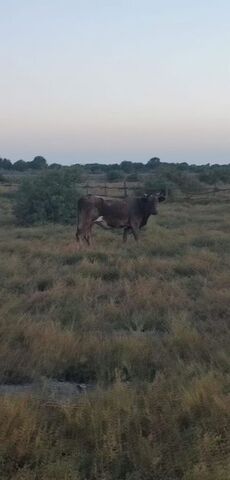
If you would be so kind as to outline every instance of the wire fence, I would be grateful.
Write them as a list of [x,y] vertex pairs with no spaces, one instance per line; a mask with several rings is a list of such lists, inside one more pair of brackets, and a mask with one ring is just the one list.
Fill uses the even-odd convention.
[[[95,191],[103,196],[112,196],[115,198],[124,198],[128,196],[128,192],[132,192],[139,191],[142,187],[141,183],[137,184],[136,183],[131,186],[127,186],[127,182],[125,181],[122,183],[118,183],[111,186],[111,185],[107,183],[93,184],[85,183],[87,184],[80,184],[79,186],[85,190],[88,195],[91,191]],[[115,192],[121,192],[124,194],[120,195],[111,195]],[[112,191],[112,194],[110,195],[109,191]]]
[[[127,182],[125,179],[124,182],[119,182],[112,184],[105,182],[95,184],[93,183],[76,184],[76,187],[84,190],[85,194],[93,194],[106,197],[122,199],[132,195],[137,195],[143,193],[144,188],[144,184],[140,182]],[[173,200],[177,200],[184,201],[209,199],[212,195],[216,198],[222,198],[227,200],[230,196],[230,187],[222,188],[215,186],[211,188],[206,188],[201,191],[194,191],[182,192],[179,188],[168,188],[166,184],[165,189],[166,202],[168,199]],[[3,192],[6,188],[13,191],[17,190],[19,184],[3,182],[0,186],[0,188]]]
[[[107,183],[93,184],[88,183],[84,184],[79,184],[80,188],[84,189],[86,194],[91,194],[91,192],[102,196],[116,198],[127,198],[130,194],[134,194],[143,191],[143,184],[142,183],[130,185],[128,186],[126,180],[122,183],[111,185]],[[177,189],[170,189],[170,196],[168,187],[166,185],[165,191],[166,201],[173,193],[177,193],[176,198],[186,200],[188,201],[193,199],[198,200],[201,196],[203,200],[204,197],[210,198],[210,195],[225,194],[230,194],[230,188],[223,188],[215,187],[201,191],[192,192],[192,191],[182,193]],[[114,195],[115,191],[118,194]],[[119,195],[120,191],[123,194]]]

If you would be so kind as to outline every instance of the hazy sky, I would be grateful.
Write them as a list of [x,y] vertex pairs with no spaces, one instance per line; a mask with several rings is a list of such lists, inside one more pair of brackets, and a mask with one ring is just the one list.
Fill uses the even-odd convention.
[[186,161],[196,163],[230,163],[230,0],[39,0],[0,0],[0,156],[16,160],[20,158],[30,160],[37,154],[44,155],[50,163],[56,161],[61,163],[92,162],[119,162],[123,160],[146,161],[153,156],[158,156],[164,161]]

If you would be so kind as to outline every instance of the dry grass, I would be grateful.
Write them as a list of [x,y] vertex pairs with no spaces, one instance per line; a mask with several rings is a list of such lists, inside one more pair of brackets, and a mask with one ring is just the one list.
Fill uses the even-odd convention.
[[130,238],[125,248],[121,242],[121,235],[95,230],[95,245],[89,249],[76,251],[73,227],[51,226],[24,228],[14,227],[9,200],[4,198],[0,212],[0,246],[1,264],[0,287],[0,381],[14,383],[47,377],[84,382],[95,382],[99,387],[92,395],[69,405],[50,405],[32,398],[1,398],[0,423],[0,477],[4,480],[66,479],[129,480],[229,480],[229,394],[230,352],[229,348],[230,288],[230,228],[228,204],[189,205],[165,204],[157,220],[153,218],[137,244]]

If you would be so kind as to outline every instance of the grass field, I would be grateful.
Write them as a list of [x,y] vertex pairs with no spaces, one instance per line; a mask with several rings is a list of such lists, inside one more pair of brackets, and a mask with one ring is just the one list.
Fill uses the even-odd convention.
[[218,197],[206,204],[162,203],[159,216],[151,219],[138,244],[130,237],[126,246],[122,244],[121,234],[101,231],[95,228],[95,241],[92,247],[77,251],[74,237],[75,229],[71,226],[51,225],[26,228],[15,227],[11,211],[11,199],[1,195],[0,240],[1,270],[0,279],[0,379],[2,383],[21,383],[48,377],[64,380],[97,384],[94,392],[68,404],[50,404],[29,396],[0,398],[0,480],[92,480],[230,480],[230,341],[230,228],[229,201],[218,202]]

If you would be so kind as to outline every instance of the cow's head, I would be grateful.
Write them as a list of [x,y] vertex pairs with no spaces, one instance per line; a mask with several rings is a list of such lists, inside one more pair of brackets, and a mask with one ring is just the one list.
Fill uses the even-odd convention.
[[147,207],[148,213],[154,215],[156,215],[158,212],[158,204],[166,199],[166,196],[164,192],[162,191],[154,194],[153,193],[144,195],[143,199]]

